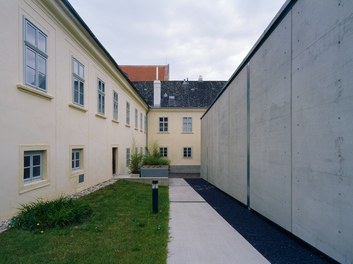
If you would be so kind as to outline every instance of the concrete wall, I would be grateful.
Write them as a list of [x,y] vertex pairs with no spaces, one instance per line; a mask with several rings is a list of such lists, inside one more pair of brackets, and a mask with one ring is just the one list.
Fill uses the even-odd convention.
[[[201,173],[202,177],[290,232],[342,263],[353,263],[353,110],[353,49],[353,1],[289,1],[281,14],[258,43],[231,79],[226,89],[202,119],[202,153]],[[247,172],[249,172],[249,193],[247,182]],[[249,155],[249,171],[247,165],[247,154]],[[249,105],[247,105],[247,92],[249,92]],[[249,140],[249,153],[246,145]],[[250,129],[247,135],[247,125]]]
[[[183,168],[189,167],[191,170],[183,170],[183,172],[191,173],[195,171],[195,167],[200,165],[201,150],[200,148],[201,136],[200,138],[201,130],[201,117],[204,113],[206,109],[189,109],[181,108],[177,109],[167,108],[152,108],[148,113],[148,144],[157,143],[159,147],[168,147],[168,156],[167,158],[171,160],[171,164],[177,171],[178,166],[183,166]],[[159,132],[159,117],[168,117],[168,132]],[[192,117],[192,132],[183,132],[183,117]],[[183,158],[183,147],[192,147],[192,158]]]
[[[134,140],[137,147],[146,147],[146,132],[135,128],[134,109],[146,116],[147,106],[134,91],[128,82],[118,71],[112,62],[90,37],[60,1],[26,1],[14,0],[1,4],[0,13],[6,23],[6,27],[2,27],[2,47],[0,51],[0,75],[2,95],[0,97],[1,123],[0,142],[0,221],[12,216],[20,205],[38,198],[51,198],[75,192],[111,178],[112,174],[112,148],[117,147],[117,174],[126,174],[126,148],[131,147]],[[47,93],[41,93],[25,84],[23,70],[24,37],[23,28],[25,17],[48,36],[48,88]],[[23,179],[23,153],[26,149],[36,150],[45,148],[46,158],[45,178],[34,182],[25,183]],[[85,102],[84,109],[72,106],[72,56],[77,59],[85,66]],[[105,116],[97,116],[97,77],[105,82]],[[71,169],[71,149],[78,146],[83,149],[83,166],[78,172]],[[113,119],[113,90],[119,93],[119,117],[116,123]],[[126,100],[131,103],[131,126],[126,126]],[[78,174],[85,174],[85,182],[78,183]]]

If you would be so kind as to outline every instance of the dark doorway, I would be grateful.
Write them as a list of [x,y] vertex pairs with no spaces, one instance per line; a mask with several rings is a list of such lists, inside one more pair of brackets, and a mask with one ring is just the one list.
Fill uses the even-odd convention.
[[117,172],[117,147],[113,147],[112,150],[112,173],[114,176]]

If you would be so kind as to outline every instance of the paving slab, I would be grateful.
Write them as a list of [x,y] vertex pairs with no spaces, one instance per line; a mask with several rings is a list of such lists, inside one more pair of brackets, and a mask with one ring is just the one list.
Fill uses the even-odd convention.
[[177,264],[184,263],[197,264],[220,263],[224,264],[229,263],[270,263],[253,247],[231,226],[207,203],[183,180],[179,179],[169,183],[170,207],[170,220],[169,224],[170,230],[170,240],[168,246],[168,264]]

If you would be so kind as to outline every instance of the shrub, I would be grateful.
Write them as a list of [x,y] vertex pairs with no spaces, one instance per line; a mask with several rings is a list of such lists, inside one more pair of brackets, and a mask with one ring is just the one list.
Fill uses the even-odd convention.
[[153,155],[147,155],[149,156],[145,156],[142,162],[142,165],[170,165],[170,160],[169,160],[165,158],[152,156]]
[[129,167],[129,172],[135,174],[140,173],[141,164],[143,159],[143,154],[141,153],[134,152],[131,156]]
[[14,228],[19,228],[36,232],[43,231],[43,229],[67,226],[80,223],[89,218],[92,214],[92,210],[90,206],[82,201],[61,197],[55,200],[49,201],[38,200],[25,205],[22,205],[18,214],[10,220],[10,226]]

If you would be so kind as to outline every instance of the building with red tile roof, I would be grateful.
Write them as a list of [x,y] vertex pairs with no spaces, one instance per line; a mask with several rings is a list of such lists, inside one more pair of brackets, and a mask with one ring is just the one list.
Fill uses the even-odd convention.
[[130,80],[135,82],[142,81],[155,81],[153,80],[168,81],[169,79],[169,64],[167,65],[119,65],[120,68],[126,75]]

